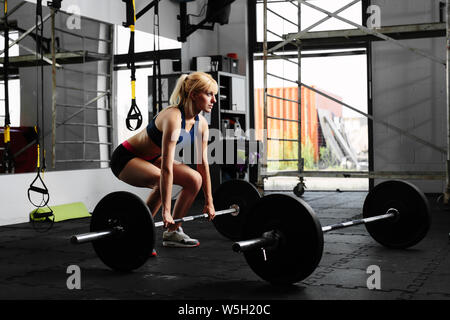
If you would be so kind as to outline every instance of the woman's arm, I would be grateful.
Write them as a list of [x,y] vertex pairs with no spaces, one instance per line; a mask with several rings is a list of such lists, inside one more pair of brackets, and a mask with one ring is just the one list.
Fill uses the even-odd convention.
[[175,150],[178,135],[176,134],[180,129],[180,120],[176,113],[172,114],[167,114],[162,122],[162,130],[163,134],[162,138],[161,155],[161,171],[160,184],[162,207],[162,216],[166,228],[169,224],[173,224],[173,219],[171,215],[171,204],[173,181],[173,166]]
[[197,171],[201,174],[202,178],[202,188],[204,193],[205,203],[205,207],[204,211],[208,212],[211,218],[213,218],[215,214],[215,211],[213,203],[212,191],[210,175],[208,159],[208,151],[209,131],[207,122],[205,118],[201,117],[202,139],[201,144],[202,149],[201,152],[201,161],[197,165]]

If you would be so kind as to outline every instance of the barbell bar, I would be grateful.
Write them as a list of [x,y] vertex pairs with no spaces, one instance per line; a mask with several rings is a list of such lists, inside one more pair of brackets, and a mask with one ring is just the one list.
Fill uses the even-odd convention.
[[398,210],[394,208],[390,208],[385,212],[387,213],[383,214],[363,219],[358,219],[344,222],[327,226],[321,228],[323,233],[335,230],[349,227],[362,224],[367,224],[386,219],[391,219],[397,217],[399,214]]
[[[279,231],[273,230],[269,232],[266,232],[260,237],[253,239],[239,241],[232,244],[232,250],[236,252],[243,252],[258,249],[262,249],[264,250],[277,244],[277,241],[280,236]],[[344,222],[322,227],[321,229],[323,233],[329,232],[333,230],[351,227],[356,225],[372,223],[376,221],[395,218],[400,214],[397,209],[389,208],[386,213],[369,218],[352,220]]]
[[[100,231],[96,231],[77,235],[72,236],[70,240],[71,244],[80,244],[87,243],[98,240],[105,239],[112,236],[119,235],[126,230],[118,225],[109,229]],[[228,209],[216,211],[216,216],[219,216],[229,214],[233,216],[239,215],[240,209],[238,205],[234,204]],[[174,224],[179,223],[186,222],[209,217],[207,213],[197,215],[182,217],[184,218],[174,219]],[[153,224],[155,228],[164,226],[164,221],[160,221]]]

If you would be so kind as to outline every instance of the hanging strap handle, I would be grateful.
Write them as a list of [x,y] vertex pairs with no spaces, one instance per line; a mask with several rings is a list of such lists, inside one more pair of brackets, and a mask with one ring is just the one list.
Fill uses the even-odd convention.
[[[40,168],[38,168],[38,170],[37,174],[35,178],[30,185],[27,192],[28,198],[30,202],[31,203],[36,207],[42,207],[47,205],[49,201],[49,197],[50,198],[48,189],[45,184],[41,177],[39,172]],[[31,194],[32,191],[37,193],[42,194],[42,200],[40,204],[36,204],[32,199]],[[38,181],[42,184],[43,188],[41,187],[34,186],[35,182],[36,182]]]
[[143,118],[141,112],[136,103],[135,86],[136,88],[136,79],[135,74],[136,70],[135,63],[135,49],[134,45],[135,41],[135,25],[136,21],[135,0],[121,0],[126,3],[126,19],[127,21],[123,23],[123,27],[128,27],[130,30],[130,39],[129,44],[127,64],[127,68],[131,70],[131,89],[132,93],[131,102],[131,106],[127,115],[126,122],[127,129],[131,131],[134,131],[140,128],[143,122]]
[[[28,198],[30,202],[31,203],[36,207],[42,207],[47,205],[49,201],[49,192],[40,174],[41,170],[40,161],[40,145],[38,140],[37,147],[37,174],[35,178],[30,185],[27,192]],[[31,191],[41,194],[42,194],[42,199],[41,204],[37,204],[32,201],[31,196]],[[42,185],[42,187],[37,186],[33,185],[37,182],[40,182]],[[35,130],[38,136],[39,136],[38,128],[36,127],[35,126]]]

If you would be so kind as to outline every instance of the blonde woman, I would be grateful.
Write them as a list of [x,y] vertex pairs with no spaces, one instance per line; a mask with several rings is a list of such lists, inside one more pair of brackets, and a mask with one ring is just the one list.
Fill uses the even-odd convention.
[[[205,118],[200,114],[202,111],[210,113],[216,100],[215,96],[218,89],[216,81],[208,74],[201,72],[196,72],[180,77],[170,98],[170,106],[162,110],[151,120],[146,128],[119,145],[113,153],[111,160],[111,168],[114,174],[121,180],[133,186],[153,189],[147,200],[147,204],[154,216],[162,206],[162,218],[165,226],[168,230],[163,233],[163,246],[194,247],[199,245],[199,241],[191,238],[184,233],[179,223],[175,224],[174,220],[185,216],[194,201],[199,190],[203,188],[205,203],[203,212],[207,212],[211,221],[215,215],[207,155],[208,135],[208,124]],[[197,171],[174,159],[177,144],[193,145],[195,141],[200,142],[201,160],[197,164]],[[171,209],[172,188],[173,184],[181,186],[182,189],[175,203],[172,216]]]

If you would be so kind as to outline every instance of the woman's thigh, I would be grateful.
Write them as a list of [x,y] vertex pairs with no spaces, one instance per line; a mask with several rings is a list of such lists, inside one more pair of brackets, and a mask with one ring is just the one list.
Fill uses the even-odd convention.
[[[192,188],[197,189],[202,186],[202,178],[199,172],[182,163],[178,161],[174,160],[173,165],[173,184],[175,184],[184,187],[182,188],[188,187]],[[154,162],[155,166],[160,168],[161,162],[161,158]]]
[[146,187],[153,188],[159,185],[160,177],[160,168],[153,164],[147,161],[137,157],[135,157],[128,162],[120,173],[119,175],[119,179],[131,185],[138,187]]

